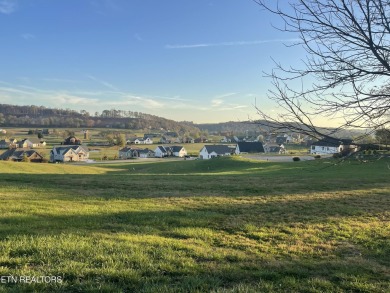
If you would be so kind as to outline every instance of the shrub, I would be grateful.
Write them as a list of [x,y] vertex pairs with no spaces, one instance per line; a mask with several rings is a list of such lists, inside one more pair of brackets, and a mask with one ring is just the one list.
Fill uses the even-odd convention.
[[293,157],[292,160],[295,161],[300,161],[300,157]]
[[315,155],[314,158],[316,159],[320,159],[321,157],[321,155]]
[[337,159],[342,157],[342,154],[340,153],[334,153],[333,156],[333,158]]

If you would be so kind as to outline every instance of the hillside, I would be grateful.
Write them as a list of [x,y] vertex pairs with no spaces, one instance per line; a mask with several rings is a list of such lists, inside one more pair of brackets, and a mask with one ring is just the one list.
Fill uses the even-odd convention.
[[72,128],[85,127],[91,128],[93,127],[106,128],[137,129],[159,130],[161,129],[179,132],[199,132],[199,129],[193,125],[184,122],[182,123],[152,115],[134,111],[110,109],[102,111],[102,113],[95,112],[93,115],[85,110],[78,112],[74,110],[68,109],[47,108],[42,106],[36,106],[32,105],[21,106],[5,104],[0,104],[0,125],[7,127],[68,127]]
[[0,248],[2,252],[0,271],[2,276],[59,276],[62,282],[42,283],[4,283],[0,285],[0,292],[284,292],[389,292],[390,243],[388,161],[382,159],[363,165],[354,159],[329,168],[331,161],[323,160],[307,162],[276,163],[245,160],[236,157],[201,161],[173,161],[150,163],[139,162],[86,166],[0,162]]
[[[233,121],[217,123],[195,124],[194,125],[203,131],[206,130],[210,133],[231,133],[244,135],[245,134],[252,135],[256,135],[271,131],[273,130],[272,123],[262,120],[260,121],[245,121],[235,122]],[[361,135],[365,133],[365,129],[347,129],[343,130],[337,130],[337,137],[344,138],[352,138]],[[325,129],[325,128],[318,127],[318,130],[324,133],[331,132],[332,128]],[[283,133],[290,133],[291,131],[287,128],[283,129],[278,129],[277,133],[278,132]],[[306,129],[303,125],[301,129]]]

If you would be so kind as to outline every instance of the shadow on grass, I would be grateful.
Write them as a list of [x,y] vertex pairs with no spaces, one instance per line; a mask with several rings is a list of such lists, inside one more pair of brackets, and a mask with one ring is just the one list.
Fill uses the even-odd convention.
[[[269,171],[254,171],[249,174],[236,174],[188,175],[163,173],[159,174],[140,174],[132,170],[126,171],[120,170],[107,174],[84,174],[80,175],[70,174],[0,174],[0,191],[6,191],[8,195],[14,193],[23,194],[23,190],[32,198],[62,199],[83,200],[92,198],[105,200],[135,198],[141,199],[150,198],[175,197],[224,196],[231,197],[305,194],[316,192],[329,192],[388,187],[388,172],[380,172],[369,169],[360,169],[356,171],[341,169],[327,170],[323,172],[304,172],[300,170],[289,169],[277,172]],[[35,191],[34,196],[30,195]]]
[[[189,207],[184,210],[156,211],[133,211],[83,215],[79,214],[61,215],[34,214],[21,217],[15,216],[0,216],[0,241],[6,241],[14,236],[32,236],[31,240],[43,236],[77,235],[82,238],[94,239],[97,235],[107,235],[117,243],[133,241],[119,236],[133,235],[157,237],[155,242],[137,242],[146,250],[152,266],[143,268],[137,261],[124,255],[131,252],[128,247],[116,257],[122,257],[129,268],[139,270],[140,276],[122,275],[118,269],[98,273],[98,269],[105,261],[93,254],[96,270],[68,273],[64,277],[68,281],[57,290],[81,290],[107,288],[107,292],[111,290],[132,290],[150,292],[158,290],[165,292],[181,292],[206,291],[240,286],[254,291],[304,291],[315,288],[320,291],[354,290],[361,291],[369,285],[377,291],[385,290],[388,274],[384,268],[390,264],[386,257],[390,252],[389,242],[380,235],[373,234],[370,247],[349,240],[352,236],[337,234],[338,224],[344,219],[359,217],[364,219],[389,212],[390,201],[387,192],[356,197],[351,195],[340,198],[316,198],[309,200],[300,199],[253,204],[243,203],[227,203],[197,207]],[[290,256],[288,252],[269,255],[261,251],[265,245],[271,249],[281,243],[288,243],[293,240],[290,228],[303,227],[312,224],[322,224],[325,240],[339,241],[338,251],[329,251],[329,255],[320,256],[300,255]],[[19,270],[20,263],[12,261],[27,258],[33,265],[40,252],[34,246],[38,240],[34,240],[32,246],[13,247],[8,254],[8,260],[0,262],[0,266]],[[227,249],[219,259],[205,253],[199,255],[193,249],[193,243],[198,243],[202,248],[205,244],[214,250]],[[80,259],[86,246],[82,244],[80,253],[65,253],[60,250],[69,248],[69,244],[64,248],[59,244],[57,253],[67,259]],[[177,264],[181,257],[191,258],[196,261],[187,268]],[[260,235],[254,232],[265,228],[274,232]],[[160,246],[170,247],[170,255],[165,255]],[[118,253],[115,248],[109,246],[106,253]],[[48,290],[48,287],[41,287],[40,291]],[[74,243],[74,250],[78,247],[79,243]],[[239,257],[243,252],[246,257]],[[177,258],[172,260],[172,253]],[[186,246],[189,240],[192,245]],[[339,256],[336,260],[333,253]]]
[[[50,264],[41,260],[37,242],[41,236],[60,240],[68,235],[76,235],[67,246],[52,247],[50,252],[59,255],[57,261],[83,262],[85,247],[103,250],[104,255],[95,255],[89,250],[94,259],[86,270],[67,272],[67,283],[57,288],[33,287],[36,291],[92,291],[187,292],[232,289],[236,292],[267,292],[348,291],[385,292],[389,273],[382,266],[389,267],[390,244],[384,233],[367,227],[358,235],[359,226],[343,227],[343,223],[355,220],[363,225],[373,219],[387,225],[390,204],[388,174],[370,169],[353,171],[346,168],[314,173],[299,173],[296,169],[268,172],[257,169],[253,173],[204,176],[198,175],[167,175],[168,169],[132,170],[123,171],[123,166],[118,166],[118,170],[107,174],[95,175],[29,174],[0,174],[0,198],[4,204],[0,218],[0,244],[27,237],[26,241],[17,247],[11,247],[0,262],[0,267],[22,271],[24,265],[34,265],[41,269]],[[314,238],[319,238],[318,243],[338,242],[338,249],[327,254],[296,254],[282,251],[301,238],[305,242],[305,230],[311,225],[317,225],[317,230],[307,233]],[[146,251],[149,264],[137,263],[128,246],[133,245]],[[61,210],[62,214],[50,211],[52,199],[57,204],[81,204],[79,209]],[[127,243],[123,248],[103,247],[106,237],[116,244]],[[118,211],[111,207],[115,199],[122,200],[123,209]],[[138,236],[152,238],[151,242],[130,243]],[[87,210],[93,204],[103,204],[107,209]],[[113,265],[106,258],[111,254],[117,254]],[[177,264],[181,258],[193,261],[186,265]],[[219,259],[207,254],[222,250]],[[257,164],[243,166],[247,169],[258,168]],[[123,273],[127,269],[134,270],[134,275]],[[17,201],[22,199],[22,206],[12,205]],[[20,286],[12,287],[17,292],[25,287]],[[205,247],[210,250],[203,253],[197,251]],[[124,267],[118,269],[115,262],[121,263]],[[144,202],[154,202],[152,208]],[[104,264],[112,270],[102,270]],[[79,248],[79,240],[86,240]],[[160,247],[169,247],[168,253]],[[190,202],[184,201],[188,197],[192,197]],[[316,247],[316,243],[307,243],[312,246]]]

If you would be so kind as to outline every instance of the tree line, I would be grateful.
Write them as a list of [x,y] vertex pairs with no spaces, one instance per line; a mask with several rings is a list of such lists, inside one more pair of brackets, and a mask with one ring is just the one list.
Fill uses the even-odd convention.
[[199,131],[199,129],[192,124],[187,122],[182,123],[152,115],[135,111],[125,110],[104,110],[100,113],[96,111],[93,116],[86,110],[77,111],[69,109],[46,108],[46,107],[33,105],[29,106],[21,106],[4,104],[0,104],[0,125],[11,127],[47,127],[94,128],[92,127],[101,128],[140,129],[147,130],[153,129],[161,130],[169,130],[179,132],[188,132]]

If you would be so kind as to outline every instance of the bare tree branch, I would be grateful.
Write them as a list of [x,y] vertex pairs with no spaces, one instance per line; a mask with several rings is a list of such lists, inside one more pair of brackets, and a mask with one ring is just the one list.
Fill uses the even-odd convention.
[[[287,3],[283,0],[283,9],[278,1],[272,0],[252,0],[267,11],[280,16],[284,24],[279,30],[289,33],[298,34],[300,39],[294,46],[301,46],[308,53],[301,68],[287,67],[275,62],[276,68],[266,75],[272,79],[273,89],[269,91],[269,97],[273,100],[284,110],[284,114],[276,117],[265,113],[256,105],[258,112],[263,119],[275,126],[305,133],[314,137],[336,135],[339,130],[351,128],[360,128],[374,130],[384,127],[389,124],[390,108],[390,1],[382,0],[292,0]],[[345,120],[338,128],[320,129],[314,125],[313,118],[320,116],[337,117]],[[302,84],[301,89],[296,89],[296,83],[299,79]],[[315,81],[309,83],[308,78]]]

